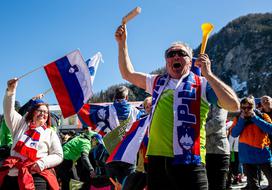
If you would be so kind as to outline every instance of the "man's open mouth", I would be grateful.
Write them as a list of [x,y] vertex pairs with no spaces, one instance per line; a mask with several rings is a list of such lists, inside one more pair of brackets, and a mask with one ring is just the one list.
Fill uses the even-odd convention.
[[181,64],[179,63],[174,63],[173,66],[175,68],[180,68],[181,66]]

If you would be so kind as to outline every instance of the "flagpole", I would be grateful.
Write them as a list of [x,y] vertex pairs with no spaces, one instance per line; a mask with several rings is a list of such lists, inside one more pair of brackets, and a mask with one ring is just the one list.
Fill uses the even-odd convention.
[[45,92],[42,93],[43,95],[44,96],[51,91],[52,91],[52,88],[47,89]]
[[40,66],[39,67],[28,72],[24,74],[17,78],[17,80],[19,80],[28,75],[44,67],[44,65]]

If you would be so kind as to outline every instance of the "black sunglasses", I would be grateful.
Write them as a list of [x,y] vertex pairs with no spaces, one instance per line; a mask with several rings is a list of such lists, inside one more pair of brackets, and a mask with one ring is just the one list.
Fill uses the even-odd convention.
[[245,110],[248,109],[249,110],[253,108],[253,106],[241,106],[241,109]]
[[181,50],[175,50],[169,51],[166,55],[167,58],[172,58],[176,56],[177,55],[180,57],[184,57],[188,56],[189,57],[188,53],[183,50],[179,49]]

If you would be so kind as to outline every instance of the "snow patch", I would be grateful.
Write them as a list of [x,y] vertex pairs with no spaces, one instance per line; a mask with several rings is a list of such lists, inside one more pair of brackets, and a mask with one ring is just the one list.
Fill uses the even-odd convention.
[[246,81],[242,81],[241,83],[241,81],[238,76],[239,75],[234,75],[230,77],[231,82],[233,90],[236,92],[243,92],[244,95],[247,95],[248,92],[247,83]]

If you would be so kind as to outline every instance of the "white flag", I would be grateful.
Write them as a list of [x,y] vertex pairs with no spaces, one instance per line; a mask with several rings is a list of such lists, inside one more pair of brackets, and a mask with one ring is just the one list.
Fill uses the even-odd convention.
[[93,85],[93,82],[96,74],[97,68],[101,60],[101,62],[103,62],[102,55],[100,52],[97,52],[92,58],[87,60],[86,63],[89,69],[91,77],[90,76],[91,80],[91,84]]

